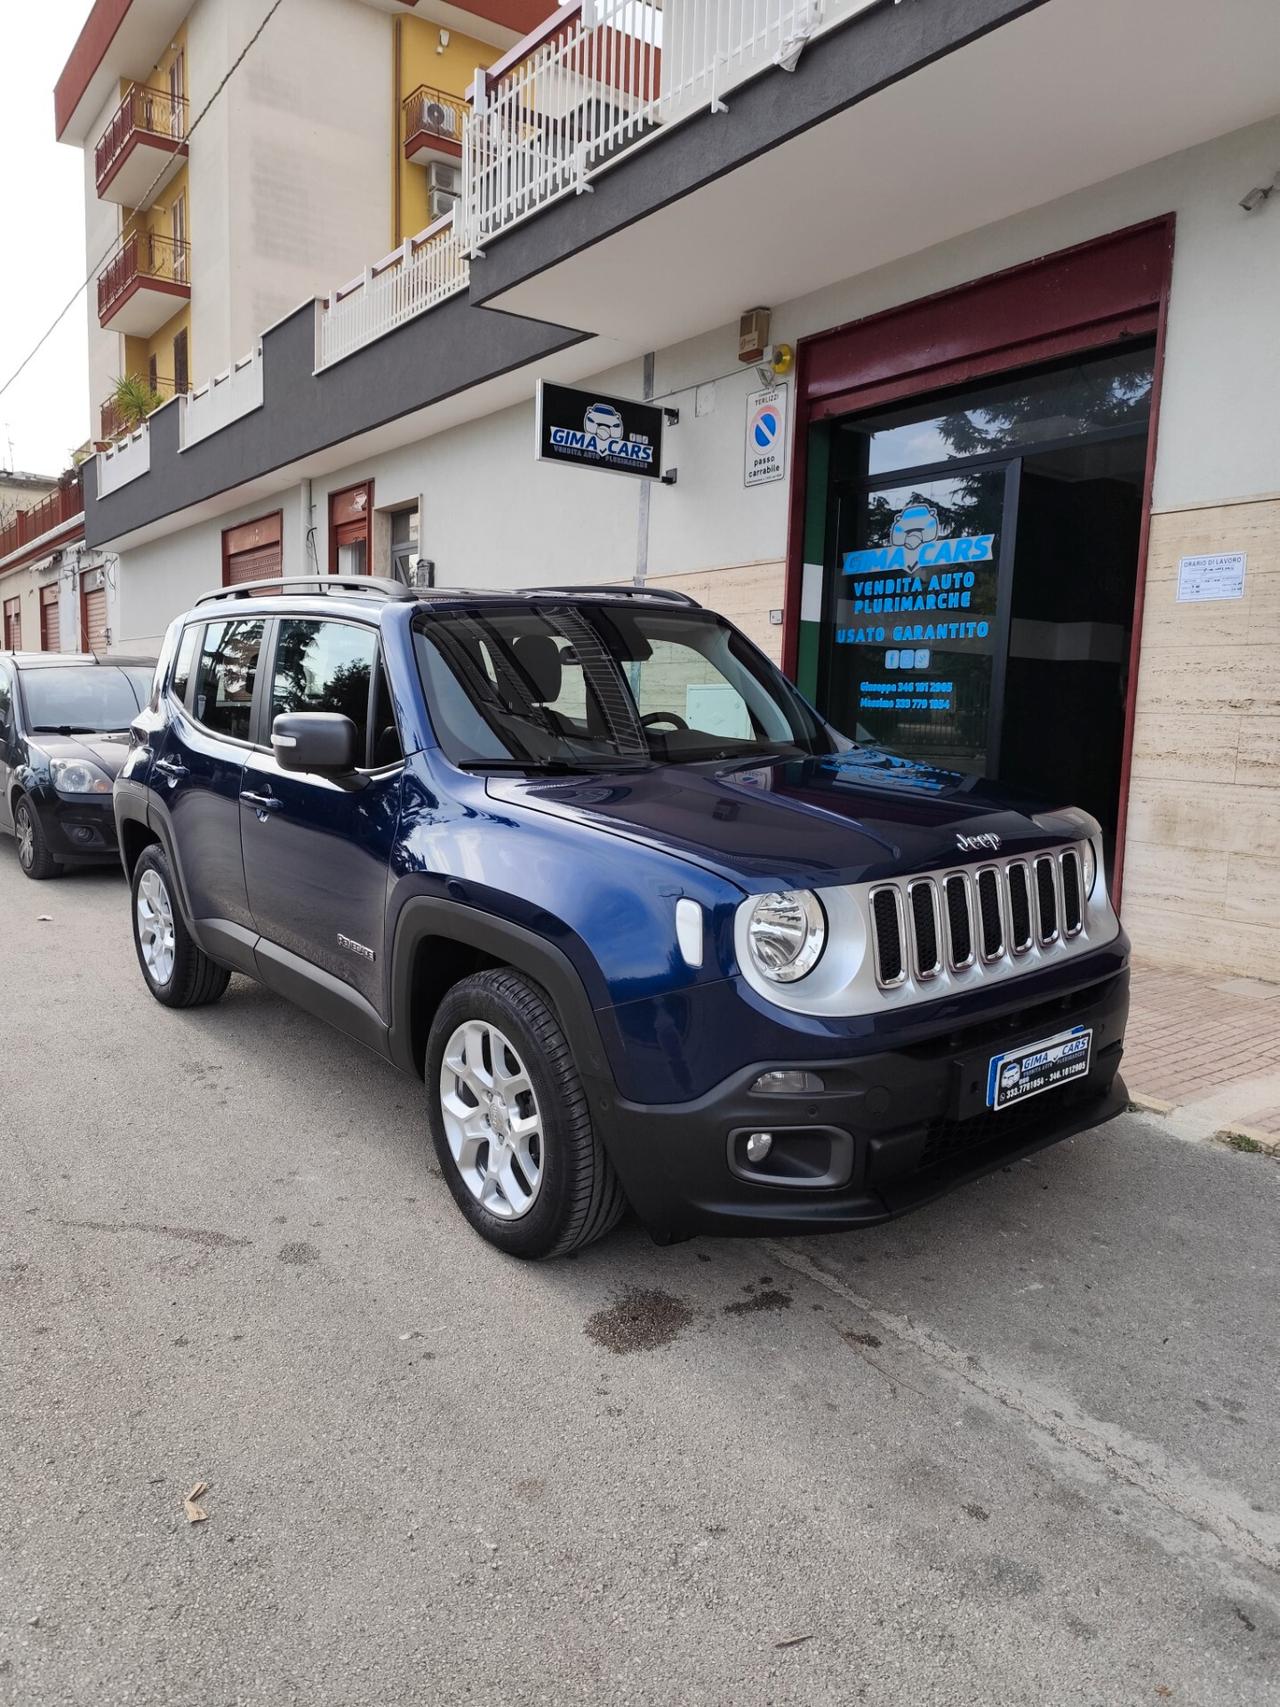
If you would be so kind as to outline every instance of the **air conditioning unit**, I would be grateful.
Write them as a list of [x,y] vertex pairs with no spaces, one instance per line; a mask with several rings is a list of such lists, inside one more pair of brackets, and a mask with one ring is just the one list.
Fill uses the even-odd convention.
[[461,192],[461,172],[459,167],[444,162],[431,162],[428,167],[428,191],[433,194],[438,192],[455,198]]
[[458,116],[454,108],[434,100],[426,100],[423,105],[421,117],[421,126],[424,131],[437,136],[455,138],[458,130]]
[[431,190],[428,194],[428,217],[430,225],[435,223],[453,210],[458,199],[457,195],[441,190]]

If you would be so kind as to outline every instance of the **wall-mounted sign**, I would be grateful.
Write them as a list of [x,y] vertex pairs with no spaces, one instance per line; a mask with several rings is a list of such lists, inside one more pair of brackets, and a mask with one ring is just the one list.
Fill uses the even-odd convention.
[[744,484],[748,487],[782,479],[785,471],[785,456],[787,389],[784,383],[751,393],[747,398],[744,473]]
[[543,381],[537,389],[536,459],[655,479],[662,478],[662,438],[665,410],[652,404],[606,396],[601,393],[562,386]]
[[1182,557],[1179,561],[1178,587],[1176,596],[1178,603],[1243,598],[1246,567],[1246,553],[1225,554]]

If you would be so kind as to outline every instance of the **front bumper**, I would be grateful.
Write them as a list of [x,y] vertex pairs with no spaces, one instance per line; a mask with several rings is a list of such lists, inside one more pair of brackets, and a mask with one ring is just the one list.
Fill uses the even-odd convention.
[[118,857],[117,833],[111,795],[93,796],[61,796],[47,789],[35,797],[34,802],[51,853],[59,862],[72,863],[80,861],[115,861]]
[[[683,1104],[645,1105],[617,1099],[597,1120],[631,1204],[654,1237],[664,1242],[704,1232],[760,1235],[850,1229],[888,1220],[1002,1165],[1111,1119],[1127,1106],[1127,1094],[1118,1075],[1129,1003],[1127,968],[1067,993],[900,1048],[824,1061],[764,1061],[735,1074],[703,1097]],[[991,1057],[1076,1027],[1093,1029],[1093,1051],[1089,1075],[998,1113],[985,1109],[985,1071]],[[823,1092],[783,1097],[752,1094],[751,1087],[761,1072],[800,1064],[822,1077]],[[744,1167],[744,1137],[752,1130],[775,1134],[775,1160],[767,1166],[791,1168],[785,1183]]]

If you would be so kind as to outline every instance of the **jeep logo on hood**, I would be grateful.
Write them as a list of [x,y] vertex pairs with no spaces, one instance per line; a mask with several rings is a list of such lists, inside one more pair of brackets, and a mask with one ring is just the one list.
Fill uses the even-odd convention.
[[1002,840],[999,834],[992,832],[973,835],[956,834],[957,847],[961,851],[979,851],[986,850],[993,853],[999,850]]

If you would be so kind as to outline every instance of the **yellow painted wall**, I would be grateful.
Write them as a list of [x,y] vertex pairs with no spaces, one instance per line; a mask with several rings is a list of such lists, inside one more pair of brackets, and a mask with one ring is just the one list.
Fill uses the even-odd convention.
[[[186,303],[149,339],[128,337],[125,341],[125,367],[128,374],[146,379],[151,356],[155,356],[158,379],[171,382],[174,377],[173,340],[183,330],[187,330],[189,380],[194,383],[196,374],[195,357],[190,338],[190,305]],[[171,240],[174,235],[173,206],[180,197],[185,200],[185,236],[188,244],[192,244],[192,212],[186,165],[159,193],[152,208],[123,211],[123,235],[144,230]],[[183,95],[187,93],[186,28],[184,23],[143,81],[149,88],[168,90],[170,66],[179,54],[184,55]],[[170,388],[161,384],[162,394],[168,396]]]
[[393,247],[427,227],[427,168],[404,160],[400,103],[422,84],[462,99],[478,67],[486,67],[501,55],[500,49],[450,29],[448,45],[439,52],[441,27],[431,20],[405,16],[395,19],[397,75],[395,79],[393,177]]
[[[150,356],[156,356],[158,378],[171,381],[174,377],[173,340],[182,329],[188,331],[188,377],[193,384],[196,377],[195,356],[190,337],[190,304],[185,302],[175,315],[150,339],[126,338],[125,358],[127,372],[146,378]],[[194,252],[191,208],[186,165],[160,193],[156,204],[146,210],[125,210],[124,234],[145,231],[170,239],[174,236],[173,207],[179,197],[184,197],[186,206],[185,231],[187,243],[193,245],[189,258],[189,281],[194,285]],[[168,390],[162,386],[162,394],[169,395]]]

